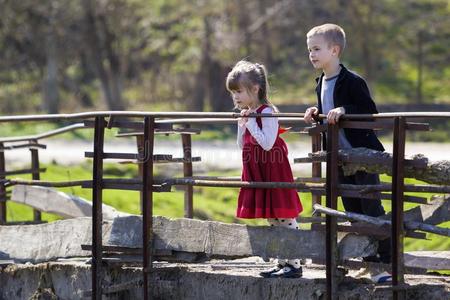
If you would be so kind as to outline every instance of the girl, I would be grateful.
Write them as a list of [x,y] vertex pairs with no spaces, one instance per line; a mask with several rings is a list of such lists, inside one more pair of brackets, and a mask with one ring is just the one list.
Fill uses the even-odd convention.
[[[278,135],[283,132],[279,126],[277,118],[272,117],[260,118],[262,117],[252,118],[246,117],[251,113],[272,113],[277,111],[276,107],[267,100],[268,86],[266,71],[263,65],[246,61],[239,61],[227,76],[226,84],[227,90],[231,93],[235,106],[240,109],[242,117],[238,121],[238,127],[237,142],[242,151],[243,164],[242,181],[269,182],[293,182],[293,176],[287,156],[287,147],[285,143]],[[238,199],[237,218],[265,218],[271,226],[281,226],[298,229],[298,225],[295,219],[302,210],[302,206],[296,189],[268,188],[241,188]],[[293,278],[302,276],[302,271],[299,259],[292,260],[279,260],[277,268],[264,272],[259,273],[264,277],[274,278],[278,277]]]

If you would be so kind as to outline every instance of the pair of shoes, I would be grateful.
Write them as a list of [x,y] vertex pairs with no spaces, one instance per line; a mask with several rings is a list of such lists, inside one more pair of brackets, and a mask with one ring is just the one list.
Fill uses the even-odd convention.
[[298,278],[302,277],[302,267],[296,268],[293,266],[289,264],[286,264],[283,268],[276,272],[274,272],[270,274],[270,278]]
[[284,267],[284,265],[278,264],[276,267],[270,270],[261,272],[260,271],[259,275],[265,278],[270,278],[271,274],[279,271],[283,269]]
[[384,272],[373,274],[371,274],[371,278],[372,282],[377,283],[382,283],[391,282],[392,280],[392,275],[389,273],[385,271]]

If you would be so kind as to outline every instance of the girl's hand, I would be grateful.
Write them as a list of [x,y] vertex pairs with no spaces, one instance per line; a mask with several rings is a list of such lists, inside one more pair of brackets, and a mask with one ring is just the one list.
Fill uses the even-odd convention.
[[240,115],[243,117],[239,118],[238,119],[238,125],[242,126],[246,126],[245,125],[248,121],[248,117],[247,117],[250,113],[251,111],[248,109],[243,109],[242,111],[241,109]]

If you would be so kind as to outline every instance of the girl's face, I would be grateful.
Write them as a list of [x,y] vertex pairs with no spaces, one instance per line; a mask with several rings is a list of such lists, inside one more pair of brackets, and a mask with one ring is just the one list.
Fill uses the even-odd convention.
[[246,87],[241,86],[236,90],[232,90],[231,93],[234,104],[237,108],[242,109],[251,109],[256,108],[259,104],[258,95],[259,87],[258,85],[253,85],[250,89],[244,88]]

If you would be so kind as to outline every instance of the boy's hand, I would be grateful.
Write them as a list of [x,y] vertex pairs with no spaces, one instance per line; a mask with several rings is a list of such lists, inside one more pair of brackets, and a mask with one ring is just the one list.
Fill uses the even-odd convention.
[[340,117],[345,114],[345,110],[343,107],[339,107],[329,111],[327,115],[327,122],[330,124],[336,124],[339,120]]
[[306,109],[304,117],[304,121],[307,123],[311,124],[315,121],[313,116],[317,115],[318,113],[318,108],[316,107],[311,107],[307,109]]
[[240,115],[243,117],[239,118],[238,119],[238,125],[243,126],[247,123],[248,119],[246,116],[247,116],[252,112],[248,109],[243,109],[242,111],[241,109]]

